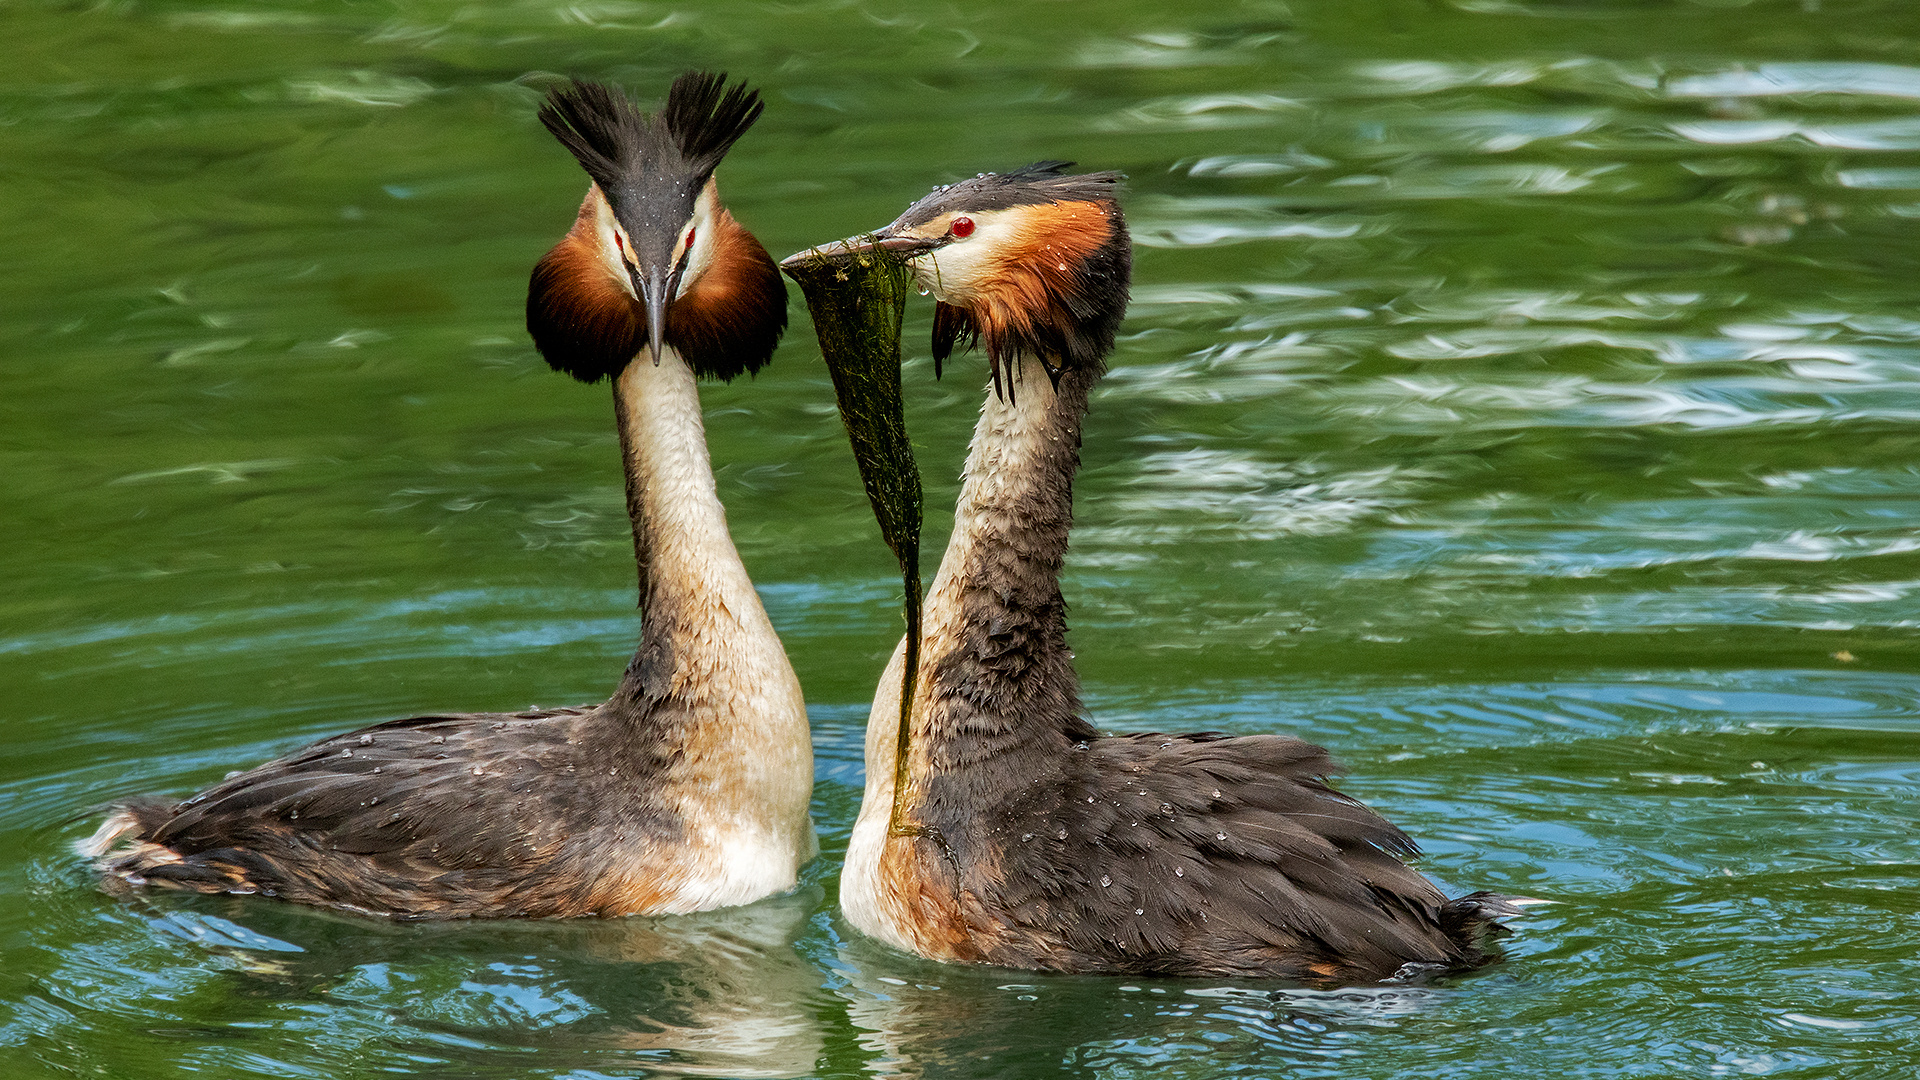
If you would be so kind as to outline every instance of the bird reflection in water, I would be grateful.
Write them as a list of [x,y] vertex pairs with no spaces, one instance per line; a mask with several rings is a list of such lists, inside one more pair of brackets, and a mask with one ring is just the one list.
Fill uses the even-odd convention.
[[230,898],[132,896],[129,904],[153,929],[191,942],[220,957],[240,996],[324,1001],[378,1011],[381,1020],[366,1038],[413,1062],[472,1056],[496,1062],[499,1050],[519,1048],[544,1056],[579,1054],[587,1067],[645,1067],[650,1073],[778,1078],[814,1073],[827,1041],[821,1020],[837,1009],[819,968],[795,948],[822,902],[819,888],[811,888],[724,912],[627,919],[397,925],[291,906],[249,904]]
[[910,958],[870,940],[853,935],[838,952],[847,1014],[874,1075],[905,1080],[965,1080],[1029,1076],[1044,1062],[1062,1077],[1127,1075],[1234,1076],[1238,1064],[1265,1076],[1286,1072],[1285,1063],[1319,1066],[1352,1052],[1354,1037],[1402,1027],[1444,1008],[1462,989],[1400,984],[1317,989],[1256,980],[1152,979],[1041,975],[1004,969],[965,967]]

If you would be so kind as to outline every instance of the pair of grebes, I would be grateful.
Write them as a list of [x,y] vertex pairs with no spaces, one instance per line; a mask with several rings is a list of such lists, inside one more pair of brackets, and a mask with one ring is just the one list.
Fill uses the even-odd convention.
[[[1049,162],[938,188],[880,231],[793,258],[887,252],[936,298],[933,352],[944,361],[957,343],[983,343],[995,375],[970,447],[951,540],[925,599],[915,677],[902,710],[905,639],[880,682],[867,733],[865,794],[841,874],[841,909],[852,926],[893,946],[936,960],[1063,972],[1277,978],[1329,985],[1477,967],[1511,904],[1485,892],[1452,900],[1402,860],[1418,852],[1408,835],[1324,782],[1336,767],[1323,749],[1285,735],[1102,735],[1082,715],[1059,585],[1084,416],[1128,302],[1131,250],[1113,172],[1071,175]],[[754,372],[768,361],[788,319],[780,267],[721,204],[712,174],[763,109],[754,92],[696,72],[676,79],[659,114],[644,114],[618,91],[586,81],[551,92],[539,116],[593,180],[572,229],[532,272],[526,322],[549,364],[587,382],[611,379],[639,572],[642,642],[611,698],[596,707],[411,717],[326,739],[178,802],[138,801],[117,806],[84,849],[112,880],[212,893],[248,893],[407,920],[684,913],[741,904],[790,889],[818,846],[809,817],[813,754],[800,686],[731,541],[709,462],[695,380]]]

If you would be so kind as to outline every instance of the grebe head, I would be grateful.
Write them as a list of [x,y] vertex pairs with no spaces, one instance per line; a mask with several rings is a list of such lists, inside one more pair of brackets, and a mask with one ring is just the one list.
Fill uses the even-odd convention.
[[789,263],[817,253],[881,248],[905,257],[919,285],[937,299],[932,348],[937,362],[944,360],[959,340],[984,340],[999,384],[1000,367],[1030,355],[1042,361],[1055,382],[1068,367],[1100,368],[1111,349],[1129,298],[1131,243],[1116,197],[1120,173],[1064,174],[1071,163],[1050,160],[1005,173],[989,173],[933,190],[880,231],[791,256]]
[[720,202],[712,174],[733,144],[764,110],[757,93],[741,85],[725,87],[725,75],[695,72],[676,78],[659,115],[642,114],[622,93],[602,83],[580,82],[550,92],[539,118],[588,173],[594,182],[574,231],[536,267],[529,291],[527,326],[549,364],[587,382],[618,374],[644,345],[657,365],[663,344],[672,345],[697,374],[727,379],[765,364],[785,326],[785,288],[764,249],[730,217]]

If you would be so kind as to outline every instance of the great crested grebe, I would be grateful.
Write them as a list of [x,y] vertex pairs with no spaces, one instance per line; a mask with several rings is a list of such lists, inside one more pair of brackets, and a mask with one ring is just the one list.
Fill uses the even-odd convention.
[[532,272],[526,321],[549,364],[589,383],[611,376],[640,581],[641,645],[611,698],[602,705],[507,714],[442,714],[392,721],[321,741],[173,805],[155,801],[120,806],[82,847],[112,879],[206,892],[255,893],[318,905],[410,918],[607,915],[686,912],[745,903],[790,888],[817,845],[808,815],[813,759],[800,686],[732,543],[715,489],[694,378],[752,372],[767,362],[786,324],[784,284],[767,252],[719,203],[712,172],[763,109],[757,95],[718,76],[692,72],[674,81],[661,114],[645,115],[610,87],[585,82],[551,92],[539,117],[593,178],[573,228]]
[[[919,285],[936,296],[933,354],[941,362],[958,342],[984,342],[994,375],[969,452],[951,540],[925,601],[921,658],[904,735],[899,700],[905,643],[895,653],[872,707],[867,735],[865,792],[840,883],[843,913],[862,932],[927,958],[1064,972],[1273,977],[1323,983],[1368,981],[1481,964],[1494,916],[1518,913],[1502,898],[1484,893],[1453,900],[1400,860],[1418,852],[1413,840],[1371,810],[1324,783],[1336,767],[1322,748],[1285,735],[1159,734],[1101,736],[1082,715],[1060,588],[1084,415],[1127,304],[1132,252],[1112,173],[1063,175],[1066,163],[1050,162],[938,188],[882,230],[790,258],[884,249],[905,258]],[[896,772],[896,748],[905,741],[907,765]],[[896,775],[908,778],[896,805]]]

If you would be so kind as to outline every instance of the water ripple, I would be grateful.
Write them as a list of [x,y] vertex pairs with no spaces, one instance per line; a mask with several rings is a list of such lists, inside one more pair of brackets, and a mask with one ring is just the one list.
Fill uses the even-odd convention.
[[1666,83],[1665,92],[1673,98],[1728,98],[1818,94],[1840,94],[1909,99],[1920,98],[1920,68],[1876,63],[1850,62],[1773,62],[1747,68],[1673,78]]

